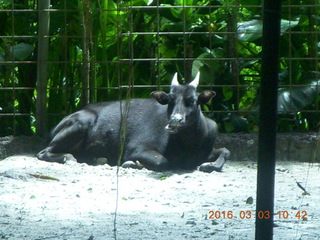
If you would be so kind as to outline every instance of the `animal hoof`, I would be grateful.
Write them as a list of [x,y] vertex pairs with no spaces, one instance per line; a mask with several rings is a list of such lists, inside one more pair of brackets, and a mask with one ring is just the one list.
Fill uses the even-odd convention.
[[63,163],[67,165],[75,165],[73,164],[77,163],[77,159],[75,158],[74,157],[72,154],[65,154],[63,157]]
[[122,166],[124,168],[128,168],[139,169],[139,170],[143,168],[143,166],[139,161],[133,162],[135,161],[127,161],[123,163]]

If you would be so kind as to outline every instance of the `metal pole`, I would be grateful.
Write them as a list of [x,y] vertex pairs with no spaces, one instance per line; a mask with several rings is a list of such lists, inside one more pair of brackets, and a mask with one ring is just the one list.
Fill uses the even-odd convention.
[[48,11],[47,11],[50,7],[50,0],[39,0],[38,3],[38,48],[37,71],[37,85],[36,89],[37,91],[36,114],[36,130],[37,135],[42,136],[46,135],[47,131],[47,112],[46,108],[47,96],[48,68],[48,62],[47,64],[48,57],[48,50],[49,40],[47,36],[49,35],[49,20],[50,16]]
[[263,13],[263,29],[261,75],[261,94],[260,113],[259,134],[258,157],[257,190],[256,215],[256,225],[255,240],[273,240],[273,221],[274,205],[275,165],[276,131],[277,109],[278,71],[279,73],[279,49],[281,14],[281,0],[264,0]]

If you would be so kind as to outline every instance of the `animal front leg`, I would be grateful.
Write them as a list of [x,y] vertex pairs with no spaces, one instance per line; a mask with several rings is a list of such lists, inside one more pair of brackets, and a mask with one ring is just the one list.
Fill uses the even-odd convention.
[[209,157],[208,162],[206,162],[200,165],[199,170],[205,172],[209,172],[209,173],[213,171],[221,172],[222,169],[225,163],[230,157],[230,152],[228,149],[224,148],[221,148],[217,149],[213,149]]
[[50,146],[49,146],[38,153],[36,156],[38,159],[50,162],[66,163],[71,162],[77,162],[76,158],[71,154],[67,153],[53,153]]
[[138,161],[139,160],[135,161],[127,160],[129,161],[125,161],[121,166],[124,168],[140,169],[138,170],[140,170],[144,168],[144,166]]
[[[137,151],[133,154],[131,154],[128,158],[129,161],[124,162],[123,167],[139,168],[142,166],[141,165],[145,167],[150,170],[158,171],[162,171],[167,169],[169,164],[168,165],[168,161],[160,152],[153,150],[140,150],[142,151]],[[136,167],[132,165],[133,161],[136,166]]]

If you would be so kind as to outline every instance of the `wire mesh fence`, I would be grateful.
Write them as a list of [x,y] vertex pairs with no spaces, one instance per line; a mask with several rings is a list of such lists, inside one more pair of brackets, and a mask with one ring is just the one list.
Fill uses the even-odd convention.
[[[55,125],[64,116],[91,102],[114,100],[128,97],[148,97],[151,91],[159,88],[167,90],[174,72],[178,72],[181,83],[190,82],[197,72],[201,72],[200,89],[209,88],[216,91],[217,95],[210,104],[203,106],[203,111],[218,122],[221,132],[248,132],[257,131],[259,100],[260,68],[262,25],[262,5],[260,0],[230,0],[212,1],[172,0],[168,1],[150,0],[112,1],[96,0],[53,0],[49,1],[23,0],[18,1],[4,0],[0,2],[0,17],[2,23],[0,27],[0,135],[30,135],[36,132],[43,134]],[[282,9],[280,55],[281,61],[279,79],[278,106],[278,131],[307,130],[316,130],[319,126],[320,117],[319,102],[320,79],[319,64],[319,0],[285,0]]]

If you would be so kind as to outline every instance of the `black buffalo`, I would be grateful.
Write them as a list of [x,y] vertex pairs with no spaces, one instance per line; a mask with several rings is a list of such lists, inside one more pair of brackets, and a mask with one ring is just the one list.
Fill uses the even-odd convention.
[[206,103],[215,96],[215,91],[204,91],[198,95],[196,91],[199,81],[199,72],[196,77],[189,85],[179,85],[176,73],[173,79],[169,95],[162,91],[151,92],[152,99],[133,99],[129,101],[115,101],[91,104],[76,112],[64,118],[54,129],[52,133],[52,139],[48,146],[37,154],[38,159],[53,162],[79,161],[90,163],[96,159],[101,158],[107,159],[108,164],[116,165],[120,157],[122,163],[131,163],[137,166],[144,166],[149,169],[157,171],[168,169],[194,169],[200,165],[200,170],[210,172],[214,170],[220,171],[230,154],[226,148],[218,149],[213,148],[214,142],[217,135],[217,124],[212,120],[204,116],[199,106]]

